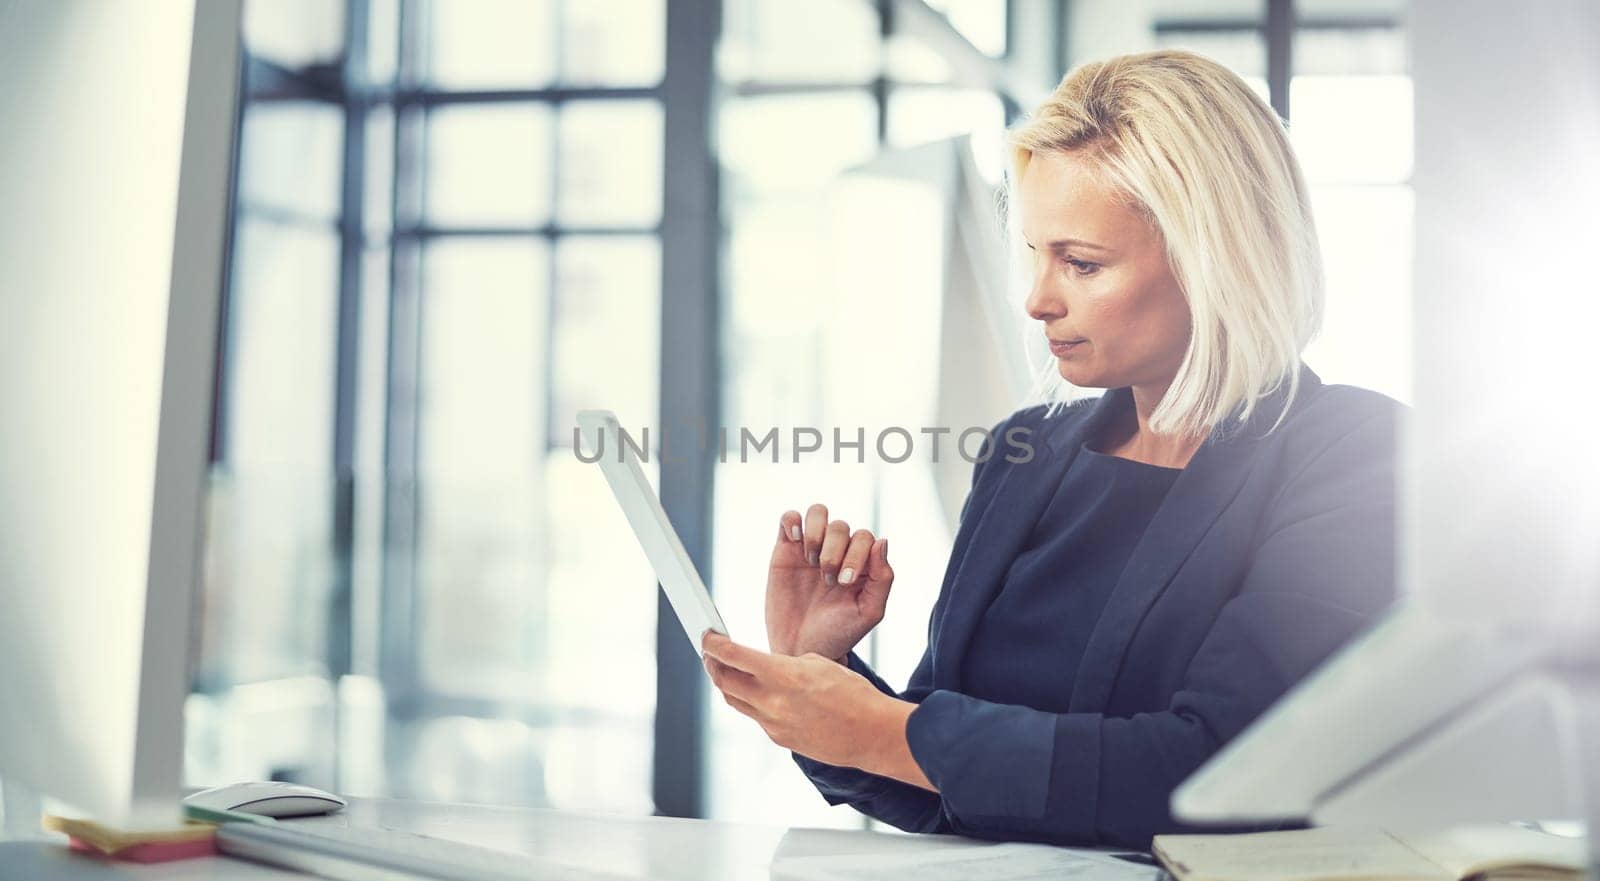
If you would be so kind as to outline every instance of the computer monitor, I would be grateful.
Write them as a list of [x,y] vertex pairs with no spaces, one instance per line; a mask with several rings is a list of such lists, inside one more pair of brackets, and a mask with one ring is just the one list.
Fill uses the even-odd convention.
[[1404,607],[1309,678],[1177,790],[1171,807],[1182,820],[1227,822],[1298,818],[1320,823],[1425,824],[1474,820],[1586,818],[1600,830],[1600,462],[1594,458],[1594,332],[1600,321],[1593,255],[1600,233],[1600,166],[1600,5],[1588,0],[1551,0],[1534,12],[1488,0],[1416,0],[1410,24],[1416,107],[1416,398],[1403,443],[1401,571]]
[[167,824],[178,816],[183,749],[182,708],[186,696],[207,468],[239,75],[240,0],[151,3],[56,0],[0,4],[0,283],[0,705],[0,776],[123,829]]

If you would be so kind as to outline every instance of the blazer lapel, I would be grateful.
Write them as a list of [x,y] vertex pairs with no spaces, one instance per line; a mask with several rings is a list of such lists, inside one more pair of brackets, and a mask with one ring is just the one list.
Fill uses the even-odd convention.
[[1106,391],[1084,416],[1065,425],[1046,420],[1033,441],[1034,457],[1027,463],[1002,463],[1001,473],[975,526],[960,562],[948,586],[947,604],[931,645],[933,656],[933,682],[935,688],[959,690],[962,661],[973,634],[1004,580],[1008,569],[1034,528],[1080,446],[1118,407],[1131,402],[1131,390],[1123,388]]
[[[1174,483],[1137,545],[1090,637],[1074,683],[1069,712],[1101,712],[1107,704],[1126,651],[1139,624],[1220,513],[1233,501],[1248,475],[1263,432],[1276,420],[1287,394],[1287,385],[1260,401],[1249,422],[1224,436],[1220,429],[1212,432]],[[1322,386],[1319,377],[1302,363],[1296,409]]]

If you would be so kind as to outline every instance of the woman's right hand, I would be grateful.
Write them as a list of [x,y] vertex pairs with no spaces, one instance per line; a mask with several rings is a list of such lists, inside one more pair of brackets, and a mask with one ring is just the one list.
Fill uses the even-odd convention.
[[867,529],[853,531],[844,520],[829,521],[827,507],[814,503],[803,517],[792,509],[781,516],[779,533],[771,558],[766,598],[766,623],[772,652],[792,656],[815,653],[844,664],[851,649],[883,619],[894,574],[887,560],[887,539],[877,538]]

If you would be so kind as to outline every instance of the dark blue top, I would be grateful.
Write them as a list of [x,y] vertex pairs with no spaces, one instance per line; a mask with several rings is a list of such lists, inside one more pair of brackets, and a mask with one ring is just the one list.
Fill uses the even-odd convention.
[[1068,710],[1073,681],[1093,629],[1133,550],[1182,469],[1148,464],[1095,451],[1085,444],[1072,462],[1024,546],[1011,563],[1000,590],[983,615],[967,651],[961,680],[964,691],[977,698],[1056,712]]
[[[1050,415],[1042,405],[1018,411],[994,428],[996,438],[1024,432],[1033,455],[994,456],[976,465],[943,583],[931,614],[928,646],[904,690],[895,690],[852,652],[848,665],[886,694],[918,705],[906,721],[906,745],[936,792],[857,769],[794,757],[823,796],[905,830],[995,839],[1147,847],[1153,834],[1191,830],[1168,811],[1172,790],[1304,676],[1378,617],[1394,599],[1396,433],[1405,408],[1383,394],[1348,386],[1326,385],[1302,363],[1292,407],[1286,382],[1259,402],[1249,418],[1219,425],[1175,478],[1129,553],[1082,542],[1101,556],[1092,577],[1075,570],[1070,583],[1046,565],[1025,578],[1019,568],[1042,521],[1082,516],[1084,499],[1056,492],[1073,468],[1125,467],[1123,462],[1085,462],[1084,444],[1131,415],[1131,388],[1118,388]],[[1007,593],[1042,609],[1051,597],[1098,606],[1098,613],[1067,626],[1035,622],[1032,615],[989,616]],[[1050,653],[1037,636],[1044,631],[1087,643]],[[995,697],[1004,688],[1028,691],[1022,704]],[[1071,591],[1097,584],[1098,599]],[[1100,515],[1132,516],[1115,505]],[[1086,614],[1056,607],[1050,614]]]

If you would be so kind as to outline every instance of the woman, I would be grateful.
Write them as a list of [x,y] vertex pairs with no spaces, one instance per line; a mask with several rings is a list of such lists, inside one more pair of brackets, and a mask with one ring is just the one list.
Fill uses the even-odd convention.
[[1106,388],[1098,399],[1021,409],[994,430],[1025,429],[1034,454],[978,463],[929,631],[929,646],[905,690],[897,693],[850,651],[882,617],[893,578],[887,540],[828,517],[825,506],[783,513],[771,562],[766,609],[771,655],[707,634],[705,666],[726,700],[786,747],[831,804],[845,803],[902,829],[1004,839],[1147,846],[1153,834],[1179,828],[1167,809],[1171,790],[1303,676],[1372,620],[1394,598],[1394,437],[1401,405],[1373,391],[1324,384],[1299,358],[1319,324],[1322,301],[1320,258],[1305,184],[1278,118],[1236,74],[1191,53],[1161,50],[1080,66],[1011,137],[1010,216],[1033,255],[1027,310],[1050,340],[1056,373],[1072,386]]

